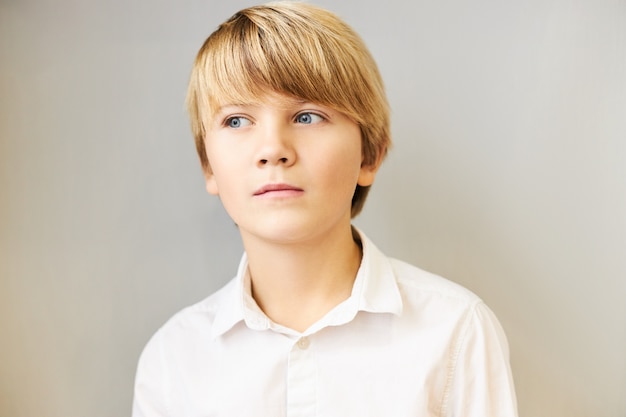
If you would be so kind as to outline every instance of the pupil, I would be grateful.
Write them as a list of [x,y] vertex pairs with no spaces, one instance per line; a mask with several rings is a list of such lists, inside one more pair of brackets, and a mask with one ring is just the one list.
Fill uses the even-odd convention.
[[230,123],[231,127],[239,127],[240,123],[239,119],[235,118],[233,118]]
[[306,114],[302,114],[304,115],[301,115],[301,122],[304,123],[310,123],[310,115]]

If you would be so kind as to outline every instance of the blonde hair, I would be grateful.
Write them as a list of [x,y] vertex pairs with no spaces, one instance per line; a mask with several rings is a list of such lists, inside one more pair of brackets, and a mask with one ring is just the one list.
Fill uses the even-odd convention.
[[[330,107],[343,113],[359,125],[362,137],[363,164],[370,167],[380,164],[390,146],[389,109],[382,80],[375,62],[361,38],[353,29],[331,12],[309,4],[297,2],[275,2],[244,9],[236,13],[209,36],[197,54],[188,87],[187,104],[197,151],[204,171],[210,172],[210,164],[206,155],[204,142],[206,130],[219,107],[225,103],[241,103],[259,101],[269,92],[276,92]],[[352,201],[352,218],[361,211],[370,187],[357,186]]]

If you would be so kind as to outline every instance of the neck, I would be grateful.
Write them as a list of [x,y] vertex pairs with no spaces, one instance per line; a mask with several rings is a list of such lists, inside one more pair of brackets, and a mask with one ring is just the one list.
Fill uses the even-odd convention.
[[333,308],[350,296],[355,278],[361,261],[361,246],[355,242],[349,224],[346,229],[314,241],[308,242],[283,244],[261,241],[249,236],[242,236],[247,253],[252,286],[252,296],[260,307],[272,321],[300,332],[304,331]]

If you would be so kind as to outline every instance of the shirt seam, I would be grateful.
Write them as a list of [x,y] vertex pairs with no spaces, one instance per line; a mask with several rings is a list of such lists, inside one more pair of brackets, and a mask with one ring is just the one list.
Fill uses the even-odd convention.
[[444,417],[448,412],[449,406],[450,392],[454,381],[454,377],[458,365],[458,361],[462,349],[465,345],[469,330],[472,317],[475,313],[477,306],[482,301],[478,300],[473,303],[469,309],[458,336],[453,345],[453,349],[449,364],[447,368],[446,382],[442,396],[440,409],[439,413],[440,417]]

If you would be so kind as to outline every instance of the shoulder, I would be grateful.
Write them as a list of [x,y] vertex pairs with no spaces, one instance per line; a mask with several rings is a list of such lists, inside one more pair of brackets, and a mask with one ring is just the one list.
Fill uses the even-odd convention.
[[356,228],[363,245],[363,253],[362,268],[366,276],[371,277],[388,281],[392,276],[403,298],[410,296],[428,296],[455,299],[460,302],[473,303],[478,302],[479,298],[466,288],[449,280],[408,263],[388,256],[384,253],[360,230]]
[[140,356],[137,371],[137,380],[148,386],[152,384],[149,380],[163,380],[164,375],[171,375],[177,372],[184,372],[198,365],[198,351],[205,351],[212,343],[214,329],[221,313],[227,308],[232,297],[237,288],[234,278],[223,287],[211,295],[199,302],[185,308],[176,313],[155,332],[144,347]]
[[[210,350],[212,330],[222,311],[227,308],[237,289],[236,280],[233,279],[223,287],[203,300],[181,310],[175,314],[156,331],[145,346],[140,356],[135,379],[134,415],[153,415],[155,407],[164,410],[162,415],[171,415],[166,411],[176,398],[185,398],[184,383],[197,377],[196,369],[207,368],[208,355],[202,354]],[[174,385],[171,381],[177,381]]]
[[402,311],[401,320],[411,327],[419,325],[421,328],[446,329],[450,337],[458,342],[471,328],[481,333],[486,328],[498,328],[499,325],[495,316],[479,296],[463,286],[445,278],[402,261],[394,259],[389,260],[402,301]]
[[422,322],[427,318],[432,318],[433,323],[438,320],[447,320],[452,323],[462,321],[478,305],[482,303],[479,297],[464,287],[452,281],[408,263],[388,256],[378,249],[361,231],[360,235],[364,249],[364,255],[362,265],[364,275],[367,281],[366,288],[376,288],[367,292],[368,297],[377,298],[376,294],[382,287],[388,294],[395,293],[400,300],[402,315],[405,320]]
[[204,299],[196,303],[184,308],[176,313],[170,318],[158,329],[153,338],[156,338],[173,342],[177,340],[181,341],[186,338],[210,334],[211,330],[215,324],[216,318],[221,310],[231,304],[236,292],[236,279],[232,279],[221,288]]
[[485,304],[481,298],[468,289],[452,281],[399,260],[389,258],[403,303],[403,315],[407,321],[430,324],[440,329],[448,327],[457,349],[472,343],[484,344],[488,340],[498,347],[499,351],[504,352],[504,356],[508,356],[508,344],[505,335],[497,318],[491,309]]
[[470,290],[450,280],[433,273],[427,271],[403,261],[392,258],[388,258],[390,264],[392,268],[399,288],[404,297],[430,297],[453,300],[460,304],[473,305],[481,302],[480,298]]

